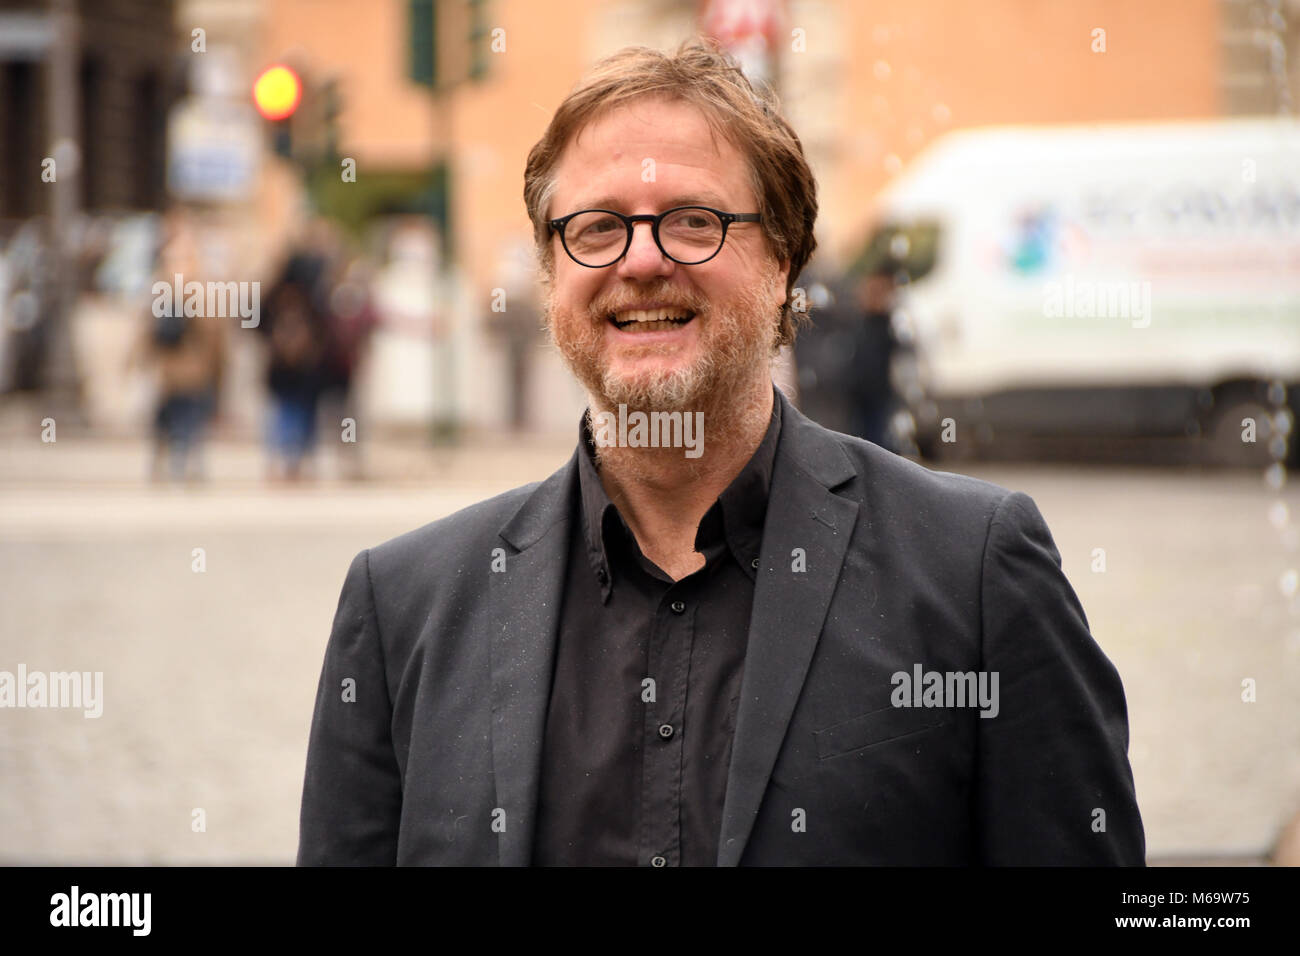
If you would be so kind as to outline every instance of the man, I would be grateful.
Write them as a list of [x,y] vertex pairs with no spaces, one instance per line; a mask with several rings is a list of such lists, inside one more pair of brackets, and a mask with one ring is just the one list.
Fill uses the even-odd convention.
[[855,325],[855,355],[858,359],[860,373],[849,388],[855,407],[855,434],[890,450],[896,450],[896,441],[889,425],[897,401],[891,375],[897,343],[893,330],[893,316],[895,304],[895,276],[902,267],[887,256],[856,282],[858,310]]
[[[823,429],[797,412],[771,384],[772,355],[793,337],[792,284],[814,248],[815,185],[795,133],[724,55],[694,43],[672,55],[632,48],[602,62],[560,107],[527,163],[524,192],[544,271],[548,330],[591,399],[574,457],[550,478],[486,501],[359,555],[349,571],[326,653],[307,757],[298,860],[302,864],[630,865],[845,864],[1142,864],[1145,845],[1128,762],[1125,701],[1117,673],[1093,640],[1045,524],[1029,497],[969,478],[933,473],[866,442]],[[632,415],[647,411],[680,423],[649,448]]]

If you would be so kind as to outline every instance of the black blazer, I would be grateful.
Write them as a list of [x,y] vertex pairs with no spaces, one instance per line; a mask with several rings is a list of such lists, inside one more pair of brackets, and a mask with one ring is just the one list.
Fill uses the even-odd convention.
[[[976,479],[928,470],[862,440],[829,431],[802,416],[778,391],[783,423],[772,480],[719,843],[718,864],[1143,864],[1144,837],[1129,764],[1126,701],[1117,671],[1094,641],[1046,525],[1030,497]],[[543,739],[577,480],[576,456],[548,479],[497,496],[357,555],[347,575],[325,655],[310,734],[300,823],[299,864],[527,865],[530,861]],[[998,714],[982,718],[977,707],[898,707],[897,672],[911,674],[922,672],[998,672]]]

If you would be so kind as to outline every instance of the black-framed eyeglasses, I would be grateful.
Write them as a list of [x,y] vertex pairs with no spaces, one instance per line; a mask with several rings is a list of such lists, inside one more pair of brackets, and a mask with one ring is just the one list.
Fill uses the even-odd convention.
[[761,222],[761,214],[734,214],[703,206],[679,206],[656,215],[647,214],[630,216],[604,209],[581,210],[548,222],[549,227],[558,233],[567,254],[578,264],[590,268],[602,268],[613,264],[624,256],[631,244],[634,224],[648,221],[656,245],[666,257],[679,264],[694,265],[709,261],[721,251],[730,224],[737,222]]

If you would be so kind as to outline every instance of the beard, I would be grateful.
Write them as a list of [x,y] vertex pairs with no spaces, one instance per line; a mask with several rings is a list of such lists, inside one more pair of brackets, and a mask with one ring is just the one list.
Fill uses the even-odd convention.
[[[546,326],[552,342],[575,377],[589,393],[593,412],[615,410],[621,403],[631,410],[674,412],[709,411],[716,422],[732,417],[738,402],[747,403],[760,369],[770,371],[780,307],[762,292],[776,267],[769,261],[764,281],[747,285],[730,300],[723,303],[711,302],[693,290],[675,288],[665,279],[635,290],[621,287],[595,299],[587,310],[568,310],[558,307],[553,284],[547,288],[544,304]],[[603,354],[608,316],[647,298],[696,313],[691,323],[699,323],[698,355],[688,364],[667,370],[645,369],[626,371],[613,368]],[[680,347],[671,343],[623,344],[619,353],[628,358],[675,354]]]

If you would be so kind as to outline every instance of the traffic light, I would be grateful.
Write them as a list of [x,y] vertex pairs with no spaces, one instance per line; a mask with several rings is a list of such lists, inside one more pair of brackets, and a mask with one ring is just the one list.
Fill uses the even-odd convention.
[[271,123],[273,147],[277,154],[287,158],[293,154],[291,121],[301,102],[303,86],[298,74],[284,64],[275,64],[264,70],[256,79],[253,86],[253,99],[258,112]]
[[270,66],[259,74],[253,86],[253,99],[258,112],[267,122],[274,152],[306,169],[337,162],[338,142],[338,119],[342,109],[338,77],[305,71],[299,72],[281,63]]
[[292,115],[301,101],[302,84],[297,74],[286,66],[278,64],[265,69],[256,79],[253,89],[254,101],[261,115],[269,120],[278,121],[286,119]]

